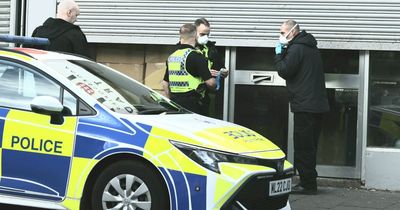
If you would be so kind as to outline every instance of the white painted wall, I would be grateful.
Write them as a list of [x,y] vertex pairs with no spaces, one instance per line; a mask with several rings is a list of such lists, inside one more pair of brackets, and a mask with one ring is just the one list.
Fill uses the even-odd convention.
[[56,4],[57,0],[29,0],[27,1],[26,10],[26,36],[31,36],[34,29],[38,26],[42,25],[45,20],[50,17],[55,17],[56,13]]
[[400,155],[400,149],[391,149],[371,148],[367,148],[366,152],[365,175],[365,187],[370,188],[384,190],[400,191],[400,169],[399,165]]

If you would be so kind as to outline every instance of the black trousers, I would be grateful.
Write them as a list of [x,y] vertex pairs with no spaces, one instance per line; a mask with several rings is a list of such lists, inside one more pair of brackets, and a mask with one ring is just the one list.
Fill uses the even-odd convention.
[[200,97],[196,95],[192,95],[186,94],[188,95],[183,95],[171,94],[171,100],[175,102],[188,110],[198,114],[205,115],[205,110],[204,105],[200,99]]
[[299,173],[300,179],[300,185],[306,188],[316,188],[317,186],[316,177],[317,179],[318,174],[316,170],[316,164],[317,152],[319,136],[321,131],[322,115],[321,113],[317,113],[295,112],[294,115],[294,166]]

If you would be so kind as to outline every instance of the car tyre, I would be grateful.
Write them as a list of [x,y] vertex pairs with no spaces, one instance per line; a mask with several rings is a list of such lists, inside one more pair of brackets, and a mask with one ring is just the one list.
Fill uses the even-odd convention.
[[91,209],[99,210],[116,209],[156,210],[164,210],[169,209],[168,194],[164,182],[161,178],[158,171],[142,162],[138,161],[134,161],[122,160],[124,161],[119,161],[109,166],[103,170],[94,183],[91,198]]

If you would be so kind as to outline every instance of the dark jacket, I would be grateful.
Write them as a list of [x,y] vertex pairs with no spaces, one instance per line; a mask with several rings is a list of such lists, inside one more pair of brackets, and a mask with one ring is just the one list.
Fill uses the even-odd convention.
[[[224,68],[224,65],[223,60],[219,54],[219,53],[216,47],[216,42],[210,41],[208,41],[206,45],[206,46],[208,49],[208,55],[205,55],[206,58],[212,62],[211,70],[212,69],[219,71],[222,68]],[[201,45],[197,46],[200,50],[203,50],[205,46]]]
[[321,113],[329,111],[329,107],[326,93],[325,82],[322,59],[318,48],[316,39],[310,34],[305,31],[301,31],[294,39],[290,41],[289,45],[284,49],[282,53],[275,56],[275,68],[280,76],[285,79],[289,97],[292,112],[302,112]]
[[37,37],[48,38],[51,44],[47,46],[42,46],[38,45],[34,46],[24,46],[29,47],[53,51],[57,51],[80,54],[84,56],[89,57],[88,43],[86,37],[79,27],[62,19],[56,18],[48,18],[43,25],[36,28],[32,34],[32,37]]

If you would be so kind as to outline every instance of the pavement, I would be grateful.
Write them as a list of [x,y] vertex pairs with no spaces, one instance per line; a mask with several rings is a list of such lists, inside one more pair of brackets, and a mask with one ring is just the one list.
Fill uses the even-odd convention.
[[[319,187],[317,195],[297,195],[291,194],[289,197],[290,203],[292,210],[352,210],[400,210],[400,192],[372,190],[363,189],[363,187],[356,181],[350,181],[338,179],[339,180],[318,180]],[[0,210],[46,210],[44,209],[30,208],[4,205],[0,205]]]
[[362,187],[339,187],[323,186],[318,188],[318,192],[317,195],[297,195],[291,194],[289,197],[290,203],[292,210],[324,210],[326,209],[335,210],[400,210],[400,192],[396,192],[372,190],[363,189]]

